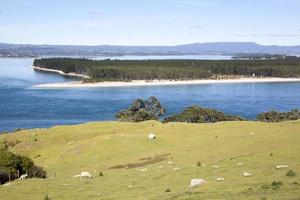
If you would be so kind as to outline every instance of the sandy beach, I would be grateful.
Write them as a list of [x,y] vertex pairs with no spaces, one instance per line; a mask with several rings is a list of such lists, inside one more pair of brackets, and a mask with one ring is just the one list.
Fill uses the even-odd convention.
[[79,78],[92,78],[86,75],[73,73],[64,73],[63,71],[52,69],[43,68],[34,66],[32,66],[34,70],[39,71],[51,73],[53,73],[65,76]]
[[183,80],[185,81],[159,80],[148,81],[142,80],[134,80],[130,82],[104,82],[88,83],[84,83],[81,81],[58,83],[43,84],[32,86],[35,88],[82,88],[105,87],[123,87],[146,86],[156,86],[171,85],[169,86],[176,85],[183,85],[206,84],[215,84],[238,83],[247,83],[280,82],[300,82],[300,78],[279,78],[270,77],[266,78],[248,78],[232,79],[212,80],[214,79],[200,80]]

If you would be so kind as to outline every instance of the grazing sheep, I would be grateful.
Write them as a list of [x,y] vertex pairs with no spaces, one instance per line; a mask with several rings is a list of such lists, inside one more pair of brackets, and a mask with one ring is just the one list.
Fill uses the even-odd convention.
[[249,177],[253,175],[247,172],[244,172],[243,175],[245,177]]
[[190,187],[190,189],[201,185],[205,183],[206,181],[203,179],[192,179],[190,183],[189,189]]
[[152,140],[156,139],[156,135],[152,133],[151,132],[148,136],[148,139]]
[[27,174],[22,174],[24,175],[21,175],[19,179],[21,180],[25,180],[28,176]]
[[288,168],[288,165],[279,165],[275,167],[276,169],[287,168]]
[[226,179],[222,177],[218,177],[217,179],[216,177],[216,181],[224,181]]
[[87,179],[91,179],[94,177],[88,172],[82,172],[80,173],[82,174],[73,176],[74,178],[78,177]]

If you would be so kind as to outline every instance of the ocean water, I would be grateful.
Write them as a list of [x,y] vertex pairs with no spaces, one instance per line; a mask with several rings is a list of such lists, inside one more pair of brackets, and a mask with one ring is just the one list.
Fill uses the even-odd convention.
[[48,83],[73,81],[58,75],[34,72],[31,66],[34,59],[23,58],[15,59],[0,58],[0,131],[9,131],[20,128],[50,127],[55,125],[68,124],[76,124],[90,121],[109,120],[114,120],[114,114],[127,107],[137,98],[146,98],[150,96],[156,96],[167,109],[166,117],[171,114],[179,112],[185,107],[196,104],[205,107],[214,108],[229,114],[235,114],[240,115],[249,119],[254,119],[258,113],[272,110],[287,111],[293,108],[300,108],[300,82],[294,83],[255,83],[221,84],[191,85],[169,86],[133,87],[111,88],[58,89],[33,89],[32,86],[37,84]]

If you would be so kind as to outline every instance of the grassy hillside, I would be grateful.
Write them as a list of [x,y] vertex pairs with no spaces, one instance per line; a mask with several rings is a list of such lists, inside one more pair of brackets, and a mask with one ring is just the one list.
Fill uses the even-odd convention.
[[[195,124],[175,123],[163,124],[153,121],[138,123],[98,122],[72,126],[60,126],[47,129],[40,129],[26,130],[11,134],[0,135],[0,145],[5,141],[12,143],[20,142],[9,150],[28,156],[34,160],[36,164],[43,166],[48,172],[48,179],[38,179],[16,180],[0,187],[1,200],[12,199],[44,199],[46,193],[53,200],[62,199],[182,199],[300,199],[300,121],[276,123],[246,122],[225,122],[213,124]],[[191,178],[203,178],[208,182],[192,190],[188,188]],[[92,180],[81,180],[72,177],[82,171],[88,171],[96,177]],[[280,181],[284,184],[277,189],[268,188],[273,181]],[[157,136],[156,140],[148,140],[147,135],[154,132]],[[288,170],[296,171],[296,176],[291,177],[285,176]],[[275,169],[276,165],[286,164],[290,168],[280,169]],[[243,171],[251,173],[252,177],[243,177]],[[219,182],[215,181],[217,177],[224,177],[225,181]],[[104,176],[99,176],[99,172],[103,172]],[[201,162],[201,166],[197,166],[197,162]],[[212,168],[216,164],[220,168]],[[172,192],[164,192],[169,188]]]

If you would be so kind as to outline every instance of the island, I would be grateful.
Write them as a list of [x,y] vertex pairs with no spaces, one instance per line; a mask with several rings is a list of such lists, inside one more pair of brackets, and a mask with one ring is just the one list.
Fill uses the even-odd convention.
[[40,86],[49,87],[64,87],[99,86],[129,86],[152,85],[195,84],[221,82],[251,82],[296,81],[300,81],[300,58],[296,57],[284,57],[286,58],[261,60],[109,60],[97,60],[70,58],[51,58],[35,59],[33,63],[34,70],[53,73],[58,73],[62,75],[75,77],[83,79],[81,81],[59,84],[45,84]]

